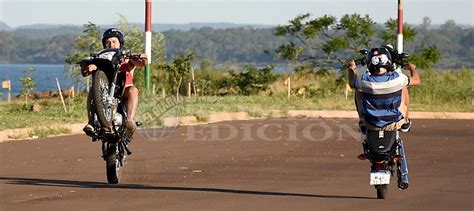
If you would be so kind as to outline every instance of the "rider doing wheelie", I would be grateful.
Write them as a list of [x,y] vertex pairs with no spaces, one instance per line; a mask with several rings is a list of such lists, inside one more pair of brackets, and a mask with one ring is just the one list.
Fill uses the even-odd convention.
[[360,120],[360,127],[372,130],[393,131],[400,130],[403,132],[409,132],[412,123],[408,116],[409,98],[407,86],[415,86],[420,84],[420,78],[415,65],[407,62],[404,66],[410,73],[410,77],[406,76],[397,65],[392,57],[393,51],[390,45],[385,46],[371,49],[367,56],[367,69],[362,75],[357,77],[355,73],[356,63],[352,60],[347,63],[349,78],[349,84],[351,88],[355,88],[355,102],[358,112]]
[[[135,117],[138,104],[138,89],[133,84],[133,74],[136,67],[144,66],[147,62],[147,58],[145,54],[141,54],[139,58],[125,59],[120,67],[120,71],[123,77],[121,77],[125,82],[124,89],[122,94],[125,100],[128,117],[126,124],[126,138],[131,141],[133,135],[137,127],[134,119]],[[123,47],[125,41],[122,32],[115,28],[110,28],[105,31],[102,37],[102,44],[104,48],[120,49]],[[94,116],[91,100],[91,93],[89,93],[87,101],[88,123],[83,130],[88,136],[93,136],[95,131],[93,126]],[[95,71],[97,70],[97,66],[93,64],[89,64],[87,65],[81,65],[81,73],[83,77],[89,76]]]
[[[408,176],[407,158],[405,153],[403,141],[399,135],[398,131],[409,132],[412,123],[408,115],[408,111],[409,101],[407,87],[409,85],[420,85],[420,80],[415,65],[405,62],[404,58],[409,55],[405,53],[398,54],[389,44],[382,47],[374,48],[369,51],[365,50],[359,51],[367,56],[357,61],[363,64],[367,64],[367,70],[361,75],[357,77],[354,72],[356,67],[355,61],[349,61],[347,67],[349,70],[349,83],[352,88],[355,88],[355,102],[360,119],[359,124],[361,133],[365,136],[362,144],[364,153],[357,157],[361,160],[367,160],[371,163],[370,180],[370,185],[374,186],[377,192],[377,198],[384,199],[388,196],[388,189],[390,182],[390,178],[395,174],[394,167],[396,171],[398,187],[403,190],[407,189],[409,185]],[[406,67],[405,68],[410,71],[410,77],[404,75],[398,65]]]

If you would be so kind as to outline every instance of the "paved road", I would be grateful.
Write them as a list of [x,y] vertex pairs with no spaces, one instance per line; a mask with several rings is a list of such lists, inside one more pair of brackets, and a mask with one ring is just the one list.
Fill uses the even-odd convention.
[[474,122],[470,120],[416,120],[412,133],[403,134],[409,161],[410,188],[404,192],[391,185],[389,199],[377,201],[374,189],[368,185],[369,162],[355,159],[361,150],[355,119],[333,119],[299,118],[225,122],[207,125],[180,127],[173,131],[163,131],[159,129],[140,130],[131,146],[134,155],[128,157],[120,185],[110,185],[106,183],[104,164],[100,157],[100,143],[93,143],[86,137],[82,135],[0,143],[0,210],[157,210],[328,210],[368,209],[457,210],[474,210],[474,186]]

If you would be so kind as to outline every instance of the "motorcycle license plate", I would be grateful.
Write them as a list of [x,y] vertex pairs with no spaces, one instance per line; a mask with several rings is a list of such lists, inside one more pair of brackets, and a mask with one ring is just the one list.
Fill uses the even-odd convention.
[[388,184],[390,183],[390,179],[391,175],[389,171],[371,171],[370,174],[370,185],[381,185]]

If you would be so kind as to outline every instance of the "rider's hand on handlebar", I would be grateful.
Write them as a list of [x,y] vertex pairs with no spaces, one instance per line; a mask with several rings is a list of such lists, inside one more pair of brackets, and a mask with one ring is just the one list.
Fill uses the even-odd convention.
[[81,65],[81,73],[83,77],[85,77],[89,75],[94,71],[97,70],[97,66],[93,64],[88,64],[90,65],[85,66],[87,65]]
[[351,70],[354,71],[356,68],[356,64],[354,60],[349,60],[351,61],[347,62],[346,67]]
[[146,54],[140,54],[140,58],[131,58],[130,61],[134,66],[144,66],[148,63],[147,56]]

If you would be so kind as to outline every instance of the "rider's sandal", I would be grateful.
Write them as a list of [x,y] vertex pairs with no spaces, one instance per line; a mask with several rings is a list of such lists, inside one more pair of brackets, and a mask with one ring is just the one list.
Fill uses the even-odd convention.
[[409,122],[404,124],[403,123],[400,129],[401,132],[409,132],[411,128],[412,124],[412,123],[411,119],[408,119]]
[[94,127],[90,124],[88,124],[84,126],[83,130],[87,136],[93,136],[95,132],[94,129]]
[[135,122],[131,120],[128,120],[126,123],[125,127],[126,127],[125,135],[125,139],[130,143],[132,140],[134,132],[135,132],[137,127]]

